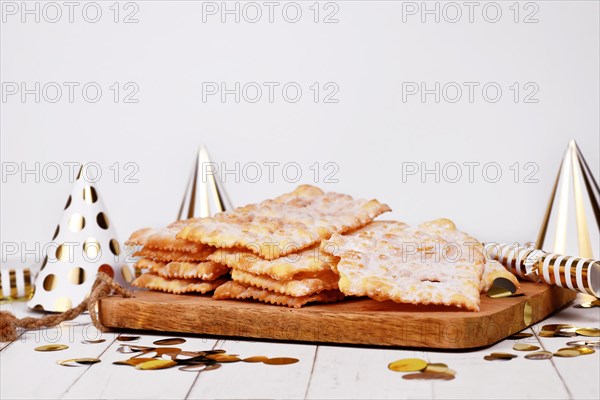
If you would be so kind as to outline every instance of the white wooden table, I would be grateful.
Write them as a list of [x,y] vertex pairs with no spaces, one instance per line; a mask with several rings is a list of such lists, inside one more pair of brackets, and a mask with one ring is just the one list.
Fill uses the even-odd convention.
[[[121,343],[115,340],[118,333],[100,334],[91,324],[87,314],[59,327],[23,333],[15,342],[0,344],[0,396],[2,400],[19,398],[104,399],[285,398],[529,398],[600,398],[600,349],[593,355],[537,361],[524,359],[524,353],[512,351],[514,340],[505,340],[489,348],[468,352],[408,350],[320,345],[206,339],[201,337],[187,338],[187,343],[177,346],[187,350],[221,348],[244,357],[255,355],[297,357],[301,362],[285,366],[241,363],[225,364],[220,369],[202,373],[180,371],[176,368],[144,372],[127,366],[114,366],[111,362],[131,357],[116,351]],[[389,362],[406,357],[418,357],[433,362],[444,362],[457,372],[456,379],[449,381],[411,381],[403,379],[402,374],[386,369]],[[569,323],[579,326],[600,327],[600,308],[582,309],[571,306],[526,331],[536,334],[546,323]],[[544,338],[536,336],[521,341],[538,345],[549,351],[556,351],[574,338]],[[55,361],[77,357],[98,357],[102,362],[91,366],[69,367],[57,365]],[[484,361],[483,356],[493,351],[504,351],[519,353],[519,357],[510,361]],[[17,316],[36,315],[27,310],[23,302],[3,304],[1,309],[14,312]],[[69,344],[69,349],[56,352],[35,352],[34,347],[50,343]],[[144,334],[136,343],[150,346],[154,340],[174,335]],[[101,344],[81,344],[82,339],[101,338],[107,339]]]

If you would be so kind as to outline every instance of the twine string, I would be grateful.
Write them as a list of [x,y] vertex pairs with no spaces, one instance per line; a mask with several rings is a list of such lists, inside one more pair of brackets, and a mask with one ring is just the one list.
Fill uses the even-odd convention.
[[6,311],[0,311],[0,341],[5,342],[17,340],[18,334],[18,329],[30,330],[51,327],[58,325],[62,322],[72,320],[87,310],[89,312],[93,325],[102,332],[107,332],[109,329],[100,322],[98,315],[98,301],[102,298],[115,293],[127,298],[134,297],[132,293],[114,281],[110,276],[103,272],[99,272],[94,283],[89,296],[77,306],[59,314],[54,314],[36,318],[32,317],[18,318],[11,313]]

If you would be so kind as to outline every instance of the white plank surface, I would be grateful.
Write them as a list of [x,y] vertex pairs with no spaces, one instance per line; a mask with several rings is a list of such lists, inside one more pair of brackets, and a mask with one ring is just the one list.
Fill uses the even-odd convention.
[[[197,337],[187,337],[187,343],[176,346],[191,350],[221,348],[244,357],[255,355],[297,357],[300,363],[284,366],[272,366],[260,364],[224,364],[220,369],[203,373],[181,371],[174,369],[155,371],[140,371],[130,367],[113,365],[113,361],[130,357],[116,351],[120,343],[115,341],[116,333],[102,334],[106,342],[99,344],[82,344],[81,339],[101,337],[90,324],[88,316],[83,316],[60,327],[24,333],[14,342],[0,344],[0,399],[36,398],[90,398],[122,399],[143,398],[153,399],[172,398],[206,399],[233,398],[341,399],[346,398],[526,398],[595,399],[600,397],[600,353],[572,358],[555,358],[543,361],[526,360],[523,352],[512,351],[514,340],[505,340],[489,348],[472,351],[432,351],[409,349],[391,349],[284,343],[205,339]],[[402,374],[386,369],[389,362],[406,357],[420,357],[432,362],[445,362],[458,373],[453,381],[409,381],[402,379]],[[528,330],[537,333],[543,324],[568,323],[580,326],[600,327],[600,309],[580,309],[569,307]],[[535,336],[521,341],[538,345],[554,352],[575,338],[543,338]],[[103,362],[87,367],[65,367],[57,365],[55,361],[74,357],[99,357]],[[484,361],[483,356],[494,351],[507,351],[517,353],[519,357],[510,361]],[[64,343],[70,346],[69,350],[43,353],[32,351],[37,346],[50,343]],[[26,310],[24,303],[3,304],[1,309],[15,312],[18,316],[39,315]],[[154,340],[171,336],[144,334],[137,343],[149,346]]]

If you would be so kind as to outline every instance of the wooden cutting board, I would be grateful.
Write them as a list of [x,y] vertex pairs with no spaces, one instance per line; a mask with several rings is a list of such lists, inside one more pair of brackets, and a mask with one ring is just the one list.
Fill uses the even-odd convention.
[[247,301],[214,300],[209,296],[181,295],[144,291],[136,292],[136,298],[108,297],[100,300],[99,310],[101,323],[112,328],[200,334],[209,335],[313,342],[431,348],[462,349],[488,346],[524,329],[528,325],[524,319],[524,311],[527,303],[533,308],[531,324],[537,322],[564,306],[575,298],[576,293],[558,287],[524,282],[520,285],[524,296],[496,299],[482,295],[480,312],[471,312],[443,306],[418,306],[375,301],[368,299],[348,299],[337,303],[307,306],[300,309],[295,309]]

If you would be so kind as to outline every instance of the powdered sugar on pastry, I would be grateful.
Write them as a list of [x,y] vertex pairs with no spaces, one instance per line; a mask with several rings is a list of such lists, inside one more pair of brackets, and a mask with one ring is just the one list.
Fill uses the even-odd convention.
[[382,213],[391,210],[388,206],[375,200],[356,200],[347,195],[335,193],[325,193],[315,186],[302,185],[292,192],[271,200],[266,200],[259,204],[249,205],[216,215],[210,218],[203,218],[186,226],[176,237],[221,248],[242,248],[250,251],[267,260],[272,260],[308,247],[335,233],[344,233],[365,225]]
[[389,300],[402,303],[425,304],[437,304],[461,307],[471,310],[479,310],[481,280],[485,261],[480,242],[457,229],[453,222],[446,219],[437,219],[413,228],[403,223],[394,221],[376,221],[346,236],[335,234],[328,240],[322,241],[321,250],[340,258],[336,268],[340,274],[339,289],[347,295],[368,296],[380,301]]

